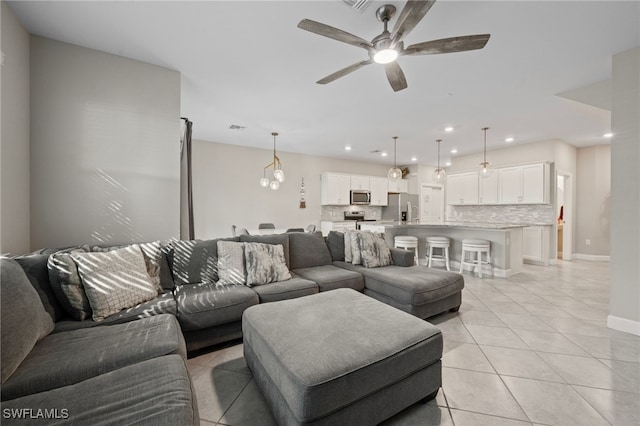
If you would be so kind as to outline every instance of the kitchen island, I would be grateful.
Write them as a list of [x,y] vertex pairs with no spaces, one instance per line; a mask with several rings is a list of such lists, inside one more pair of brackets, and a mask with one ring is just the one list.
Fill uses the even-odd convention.
[[415,223],[404,223],[379,221],[360,223],[360,230],[370,230],[376,232],[384,232],[388,246],[393,247],[394,236],[403,235],[414,236],[418,238],[418,247],[421,264],[424,263],[427,254],[426,247],[426,238],[436,236],[447,237],[452,241],[449,251],[451,266],[454,271],[459,270],[463,239],[483,239],[491,242],[491,253],[494,277],[508,277],[522,271],[523,263],[523,228],[527,225],[488,223],[454,222],[434,223],[423,224]]

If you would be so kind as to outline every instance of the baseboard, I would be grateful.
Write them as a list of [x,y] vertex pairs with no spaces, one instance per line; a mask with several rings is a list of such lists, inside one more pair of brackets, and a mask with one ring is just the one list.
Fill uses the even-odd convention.
[[640,322],[618,317],[611,315],[609,315],[607,319],[607,327],[615,330],[635,335],[640,336]]
[[608,255],[592,255],[586,254],[574,253],[573,258],[579,260],[593,261],[604,262],[609,262],[610,260],[610,256]]

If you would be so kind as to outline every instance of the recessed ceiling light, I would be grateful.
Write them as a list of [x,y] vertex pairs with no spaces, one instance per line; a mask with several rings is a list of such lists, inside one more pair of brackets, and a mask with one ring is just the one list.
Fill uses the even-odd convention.
[[446,132],[450,132],[454,130],[454,128],[452,127],[447,127],[444,129]]
[[444,164],[447,166],[451,166],[452,163],[449,161]]
[[384,152],[384,150],[381,154],[382,157],[386,157],[387,156],[387,152]]
[[455,154],[459,151],[457,149],[453,149],[450,151],[452,154]]
[[505,139],[505,142],[509,143],[514,141],[514,138],[513,137],[509,137]]
[[609,138],[613,137],[613,133],[607,133],[603,135],[603,137],[608,138]]
[[411,160],[412,161],[414,162],[417,161],[417,157],[412,157]]
[[344,149],[347,151],[350,151],[351,150],[351,146],[347,145],[347,147],[346,145]]

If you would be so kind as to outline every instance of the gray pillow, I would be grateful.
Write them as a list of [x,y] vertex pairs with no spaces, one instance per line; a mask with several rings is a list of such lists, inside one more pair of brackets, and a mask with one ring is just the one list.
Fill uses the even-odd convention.
[[1,337],[0,357],[1,367],[1,378],[2,384],[11,376],[40,339],[49,334],[54,329],[54,324],[50,316],[46,311],[37,292],[31,284],[23,269],[15,260],[0,256],[0,282],[1,294],[0,303],[2,332]]
[[387,245],[383,234],[370,232],[365,231],[357,234],[358,244],[360,248],[361,258],[364,267],[371,268],[386,266],[393,264],[392,260],[391,251]]
[[21,266],[34,287],[38,293],[45,308],[52,318],[54,322],[60,321],[68,315],[56,296],[50,283],[48,267],[47,266],[49,254],[28,254],[30,255],[19,256],[14,258]]
[[327,237],[327,245],[331,254],[333,261],[345,261],[345,246],[344,233],[335,231],[330,231]]
[[221,241],[217,241],[218,263],[217,267],[219,280],[216,284],[221,285],[246,284],[246,275],[244,255],[244,243],[239,242]]
[[290,268],[293,270],[300,268],[305,268],[317,266],[328,265],[332,262],[331,254],[323,237],[321,232],[308,233],[306,232],[298,232],[289,234],[290,256]]
[[239,241],[239,237],[232,237],[230,238],[208,240],[179,240],[172,243],[173,251],[170,262],[174,280],[176,284],[180,285],[205,282],[214,282],[218,281],[217,262],[218,255],[217,250],[217,241]]
[[82,283],[93,312],[92,317],[94,321],[98,322],[125,309],[130,308],[157,297],[160,291],[154,284],[148,274],[143,254],[139,245],[135,244],[124,248],[106,252],[72,253],[72,257],[77,264]]
[[63,251],[52,254],[49,258],[47,266],[49,271],[49,277],[51,285],[58,299],[63,307],[73,319],[79,320],[83,320],[91,317],[91,307],[83,288],[76,264],[72,257],[72,253],[84,253],[88,251],[83,248],[78,248],[67,251]]
[[288,280],[292,278],[290,273],[285,263],[284,250],[281,245],[275,245],[247,242],[245,245],[245,261],[247,273],[246,285],[252,286]]

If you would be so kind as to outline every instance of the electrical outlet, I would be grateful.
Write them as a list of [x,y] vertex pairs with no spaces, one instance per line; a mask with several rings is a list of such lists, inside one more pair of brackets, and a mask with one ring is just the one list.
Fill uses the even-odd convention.
[[589,246],[590,244],[591,246],[591,241],[590,239],[586,239],[585,241],[585,245]]

